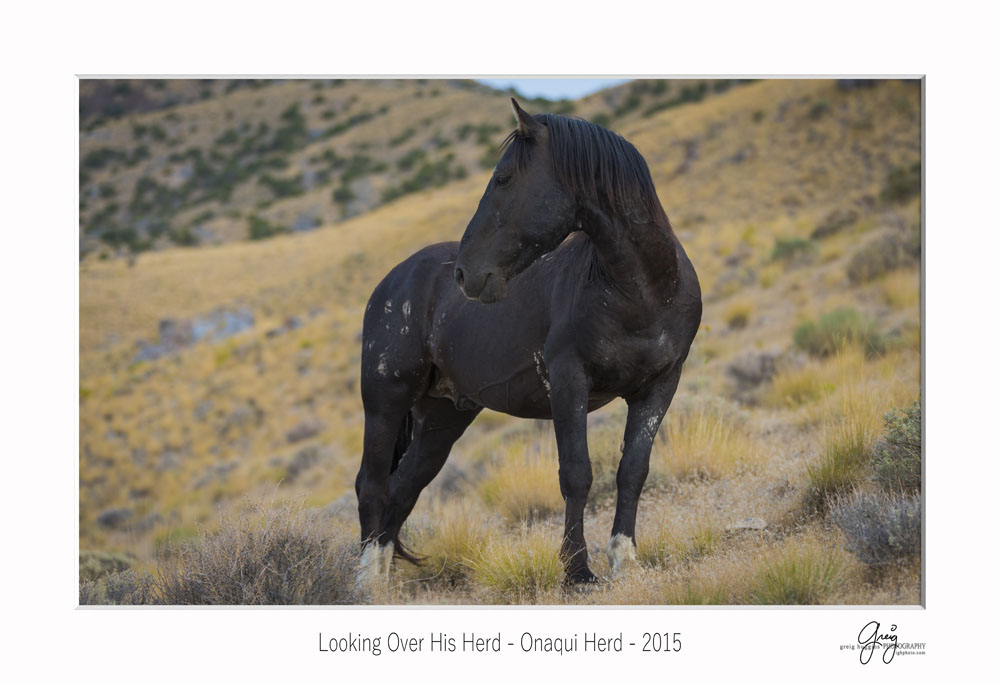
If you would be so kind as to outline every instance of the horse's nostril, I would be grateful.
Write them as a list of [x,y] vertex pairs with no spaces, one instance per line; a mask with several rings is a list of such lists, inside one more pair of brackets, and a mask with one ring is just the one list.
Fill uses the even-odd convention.
[[455,269],[455,279],[459,287],[463,286],[464,280],[464,274],[461,268],[457,267]]

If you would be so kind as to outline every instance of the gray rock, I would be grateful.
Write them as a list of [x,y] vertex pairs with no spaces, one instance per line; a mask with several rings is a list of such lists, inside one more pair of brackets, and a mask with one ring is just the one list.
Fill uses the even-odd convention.
[[767,526],[767,522],[759,518],[748,517],[734,523],[727,528],[729,531],[750,530],[764,530]]
[[738,357],[728,364],[725,370],[728,377],[735,381],[737,392],[741,393],[751,391],[761,385],[770,381],[778,370],[778,361],[781,355],[778,351],[749,351]]

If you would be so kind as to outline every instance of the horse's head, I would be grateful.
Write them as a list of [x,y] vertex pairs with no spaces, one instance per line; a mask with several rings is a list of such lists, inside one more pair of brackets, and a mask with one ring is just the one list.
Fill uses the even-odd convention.
[[506,297],[508,281],[523,271],[545,253],[553,251],[575,226],[576,204],[573,194],[558,181],[550,152],[548,127],[543,117],[534,117],[527,113],[512,99],[518,127],[498,164],[461,241],[455,268],[455,279],[466,296],[489,304]]

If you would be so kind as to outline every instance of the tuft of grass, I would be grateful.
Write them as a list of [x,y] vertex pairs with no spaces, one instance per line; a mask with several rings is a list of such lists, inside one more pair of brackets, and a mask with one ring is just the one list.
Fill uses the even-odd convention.
[[886,348],[885,339],[877,329],[874,322],[853,308],[839,308],[820,317],[818,321],[808,321],[798,326],[794,333],[794,345],[815,357],[826,357],[852,346],[859,346],[865,350],[867,356],[871,357],[884,353]]
[[467,580],[472,571],[467,560],[481,556],[488,538],[489,529],[486,523],[470,505],[438,505],[428,516],[428,522],[414,531],[407,530],[407,536],[412,537],[414,549],[425,558],[424,563],[411,571],[420,579],[439,581],[452,586]]
[[666,446],[656,445],[653,458],[668,472],[677,477],[684,478],[704,476],[720,477],[734,473],[741,465],[753,463],[757,457],[757,447],[755,439],[748,433],[742,415],[721,401],[708,402],[702,401],[690,407],[675,409],[668,413],[660,432],[665,438]]
[[821,364],[816,362],[810,362],[798,368],[788,368],[779,370],[772,380],[763,397],[763,404],[776,408],[796,407],[817,401],[833,392],[836,388],[825,372]]
[[875,473],[875,480],[884,490],[891,491],[900,490],[910,492],[919,492],[921,487],[922,446],[921,425],[921,406],[919,402],[915,402],[902,411],[892,410],[883,416],[885,434],[873,448],[873,466]]
[[903,310],[919,306],[920,300],[920,291],[919,272],[914,270],[898,270],[890,273],[879,281],[878,286],[887,304],[894,310]]
[[842,554],[809,540],[798,540],[787,544],[776,552],[767,555],[756,575],[751,581],[750,598],[751,603],[770,605],[814,605],[826,603],[847,581],[848,564]]
[[883,567],[919,554],[921,541],[921,504],[919,498],[911,495],[891,494],[879,491],[871,492],[857,490],[852,495],[838,499],[831,507],[831,517],[847,538],[847,548],[869,567]]
[[248,504],[238,517],[223,513],[219,530],[214,533],[203,533],[196,542],[187,542],[160,559],[158,566],[159,589],[166,604],[257,605],[346,604],[361,602],[354,583],[358,560],[358,544],[345,527],[339,527],[316,512],[295,504],[265,509],[259,504]]
[[733,302],[728,306],[724,315],[727,325],[731,329],[742,329],[746,327],[749,321],[750,315],[753,309],[753,303],[747,300],[739,300]]
[[640,562],[656,567],[665,567],[671,564],[687,562],[713,553],[721,540],[721,532],[712,525],[702,523],[688,531],[674,532],[668,525],[668,521],[662,521],[651,536],[639,536],[637,540],[636,557]]
[[528,437],[523,437],[521,442],[508,443],[504,458],[495,462],[491,471],[482,482],[479,489],[480,495],[486,504],[500,513],[510,522],[533,522],[562,510],[563,502],[558,479],[558,461],[554,440],[530,442]]
[[819,462],[807,466],[809,485],[806,496],[806,507],[815,512],[825,510],[831,498],[855,487],[863,480],[868,471],[871,450],[877,437],[879,425],[879,412],[875,397],[867,390],[846,391],[843,401],[843,417],[838,420],[832,420],[825,425]]
[[544,593],[559,587],[564,578],[563,564],[560,558],[560,536],[553,531],[539,526],[522,526],[518,533],[491,537],[478,555],[465,561],[472,570],[475,581],[489,591],[493,599],[503,603],[517,603],[534,602]]

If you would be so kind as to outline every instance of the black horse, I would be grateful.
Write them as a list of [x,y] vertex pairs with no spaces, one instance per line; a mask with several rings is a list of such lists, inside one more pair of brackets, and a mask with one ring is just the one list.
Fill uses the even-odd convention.
[[560,488],[566,503],[565,532],[561,550],[569,581],[593,581],[584,538],[584,511],[592,479],[586,432],[588,413],[622,396],[629,406],[617,480],[617,509],[607,550],[614,573],[634,555],[636,513],[653,440],[677,387],[683,363],[700,324],[702,304],[696,273],[670,226],[642,155],[622,137],[581,119],[555,115],[528,115],[512,100],[518,127],[504,142],[504,152],[461,241],[427,246],[394,268],[374,290],[364,317],[361,386],[365,415],[364,452],[356,483],[363,544],[361,582],[386,576],[393,555],[416,560],[399,542],[399,531],[423,489],[442,468],[454,443],[484,407],[519,417],[552,419],[557,439]]

